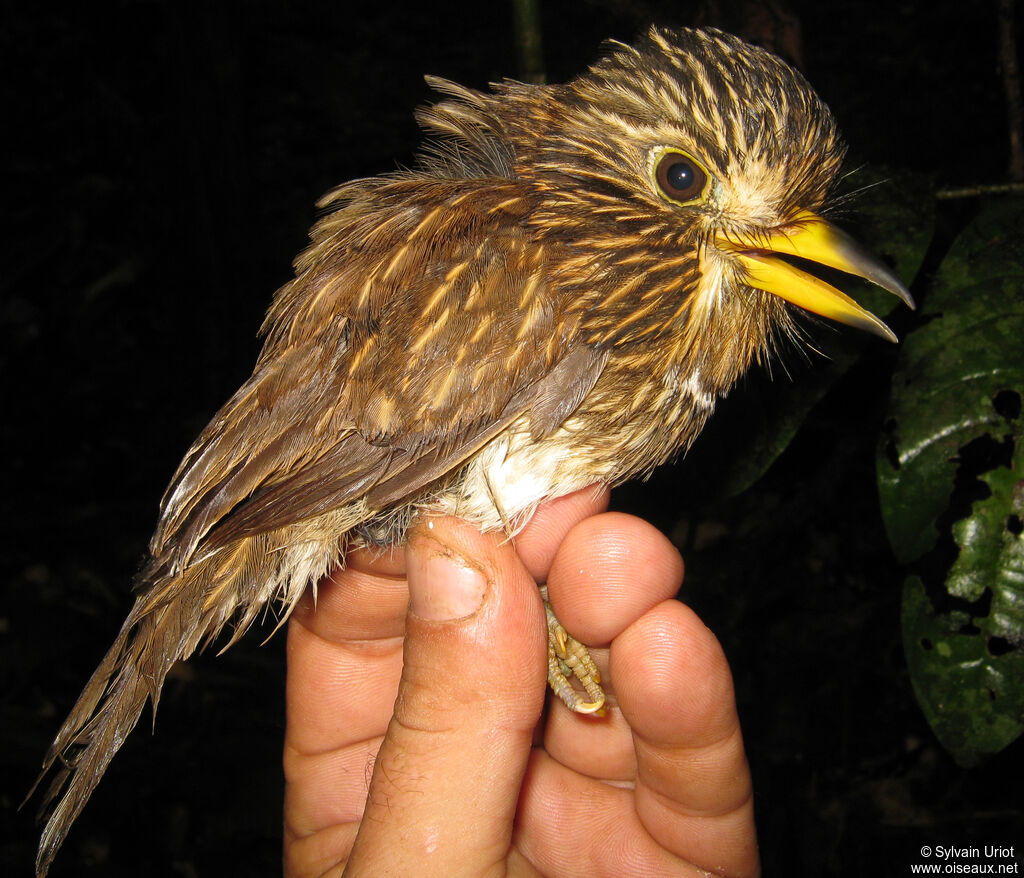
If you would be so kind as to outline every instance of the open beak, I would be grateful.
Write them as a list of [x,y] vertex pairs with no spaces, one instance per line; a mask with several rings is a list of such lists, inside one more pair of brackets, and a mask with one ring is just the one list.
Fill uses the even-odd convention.
[[739,260],[746,274],[745,284],[769,292],[811,312],[873,333],[895,343],[898,339],[885,323],[833,286],[779,258],[777,254],[794,256],[842,271],[870,281],[898,297],[911,308],[915,306],[909,291],[893,273],[846,234],[809,211],[800,211],[787,226],[748,237],[734,234],[716,236],[714,244]]

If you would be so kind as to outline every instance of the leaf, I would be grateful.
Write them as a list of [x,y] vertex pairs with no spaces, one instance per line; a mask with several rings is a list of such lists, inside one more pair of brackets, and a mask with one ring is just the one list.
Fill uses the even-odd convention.
[[985,637],[968,634],[970,620],[966,612],[937,613],[920,578],[912,575],[904,585],[902,616],[903,636],[908,665],[915,692],[929,722],[942,744],[963,767],[975,766],[987,755],[997,753],[1015,740],[1021,733],[1020,711],[1013,709],[1024,701],[1024,659],[1018,652],[994,657],[987,650]]
[[938,738],[962,765],[972,765],[1009,744],[1024,731],[1024,429],[1020,406],[1024,395],[1024,202],[1010,199],[986,207],[954,243],[937,274],[918,328],[906,340],[893,381],[887,432],[877,459],[884,522],[895,553],[912,571],[905,584],[902,613],[904,644],[916,696]]

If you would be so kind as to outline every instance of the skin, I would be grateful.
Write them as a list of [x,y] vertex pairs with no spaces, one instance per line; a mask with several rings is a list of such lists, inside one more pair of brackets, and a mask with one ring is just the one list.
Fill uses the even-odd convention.
[[[320,584],[315,610],[312,595],[307,595],[289,623],[284,874],[298,876],[699,875],[757,876],[759,872],[751,788],[728,664],[717,641],[690,609],[673,599],[683,578],[683,560],[662,533],[638,518],[606,511],[608,493],[586,490],[543,505],[514,543],[451,518],[424,519],[413,529],[408,547],[380,556],[365,551],[353,553],[346,568]],[[575,716],[556,698],[545,709],[546,629],[536,582],[547,581],[553,607],[566,628],[593,648],[612,706],[604,718]]]

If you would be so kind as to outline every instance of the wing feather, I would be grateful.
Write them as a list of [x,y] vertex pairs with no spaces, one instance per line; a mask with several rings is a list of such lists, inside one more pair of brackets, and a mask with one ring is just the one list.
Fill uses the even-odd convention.
[[583,399],[604,367],[604,354],[575,340],[573,316],[562,312],[548,285],[549,252],[531,237],[527,222],[535,196],[510,181],[419,180],[365,181],[342,190],[347,203],[313,229],[313,246],[297,260],[298,276],[278,293],[265,325],[267,341],[252,377],[220,411],[187,454],[163,501],[161,523],[151,547],[155,557],[169,551],[175,570],[187,565],[202,544],[204,552],[362,500],[368,517],[425,489],[462,465],[480,447],[526,413],[532,411],[535,437],[551,433]]

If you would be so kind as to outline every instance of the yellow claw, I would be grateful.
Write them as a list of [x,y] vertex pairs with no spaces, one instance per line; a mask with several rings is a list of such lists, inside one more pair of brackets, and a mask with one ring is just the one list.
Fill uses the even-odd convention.
[[[600,686],[600,673],[585,646],[569,636],[554,614],[547,600],[546,589],[542,588],[548,628],[548,682],[555,693],[574,713],[604,715],[605,694]],[[574,676],[584,690],[589,701],[582,700],[581,695],[570,681]]]

